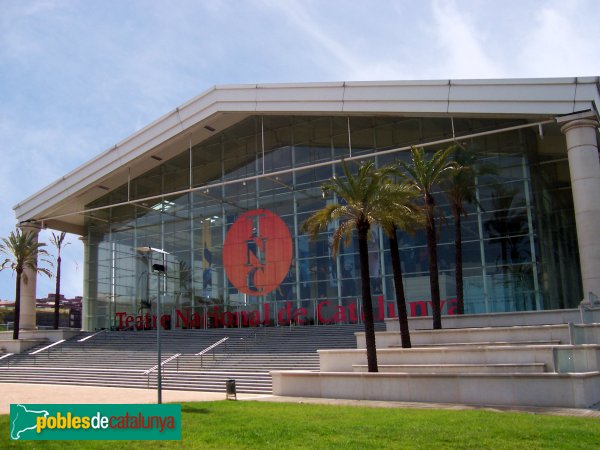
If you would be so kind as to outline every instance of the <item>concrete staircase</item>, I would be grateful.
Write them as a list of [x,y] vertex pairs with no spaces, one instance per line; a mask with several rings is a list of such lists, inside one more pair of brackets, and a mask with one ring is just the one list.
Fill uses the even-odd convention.
[[[238,392],[271,393],[271,370],[319,370],[318,349],[347,348],[355,345],[355,332],[362,329],[362,325],[334,325],[332,326],[186,330],[162,331],[161,336],[161,355],[163,361],[169,360],[163,367],[162,386],[167,389],[214,391],[225,391],[225,380],[235,379]],[[155,331],[104,331],[96,333],[83,333],[47,349],[47,341],[22,353],[0,358],[0,382],[23,382],[145,388],[155,388],[157,380],[157,360]],[[223,342],[203,354],[198,354],[225,338]],[[383,331],[385,326],[379,323],[376,329]]]
[[[320,350],[320,372],[273,372],[273,394],[278,395],[383,400],[462,403],[466,404],[589,407],[600,402],[600,323],[560,323],[565,317],[580,318],[578,311],[557,314],[544,312],[538,316],[533,313],[508,313],[448,318],[452,325],[464,327],[438,330],[415,329],[415,325],[425,325],[424,319],[412,324],[411,339],[414,348],[402,349],[397,321],[387,320],[387,331],[376,333],[379,373],[367,373],[364,332],[357,332],[357,348],[340,350]],[[476,327],[477,318],[484,326]]]

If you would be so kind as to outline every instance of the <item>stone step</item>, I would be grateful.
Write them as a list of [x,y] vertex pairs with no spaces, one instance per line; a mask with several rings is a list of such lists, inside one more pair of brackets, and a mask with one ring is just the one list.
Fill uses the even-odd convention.
[[[545,325],[557,324],[578,323],[581,319],[581,315],[579,309],[575,308],[574,309],[539,311],[504,312],[498,313],[454,315],[450,316],[442,316],[442,327],[447,328],[487,327],[510,326]],[[412,317],[408,319],[409,327],[412,330],[430,329],[432,325],[432,316],[423,316],[421,317]],[[388,331],[399,331],[399,322],[397,318],[389,318],[384,320]]]
[[[548,372],[587,372],[600,370],[600,345],[560,345],[556,346],[542,345],[482,346],[453,346],[403,349],[397,348],[377,349],[378,364],[385,365],[401,365],[424,364],[444,365],[449,364],[519,364],[544,363]],[[366,364],[366,349],[360,349],[319,350],[320,362],[320,370],[326,372],[351,372],[353,365],[361,365]]]
[[[11,371],[1,381],[8,382],[15,381],[37,383],[88,385],[152,388],[156,386],[156,377],[150,377],[140,374],[96,373],[92,377],[74,373],[64,372],[59,373],[36,371]],[[163,377],[163,388],[169,388],[166,386],[178,386],[182,389],[191,390],[202,390],[207,389],[219,391],[224,389],[226,380],[234,378],[240,392],[271,392],[271,379],[269,374],[249,376],[237,373],[233,374],[199,374],[184,373],[180,375],[166,372]]]
[[273,379],[273,395],[285,396],[387,401],[444,403],[473,405],[537,406],[542,407],[587,408],[600,401],[600,371],[581,373],[535,373],[483,374],[463,373],[457,374],[393,373],[319,372],[297,371],[273,371],[272,375]]
[[[535,342],[553,342],[567,344],[571,344],[571,333],[569,324],[559,324],[555,325],[544,325],[501,327],[465,328],[457,329],[423,330],[410,331],[412,346],[474,343],[484,342],[489,343],[499,342],[504,343]],[[402,345],[400,332],[376,332],[377,348],[385,348]],[[356,332],[357,348],[365,348],[364,332]]]
[[[533,340],[531,341],[499,341],[467,342],[445,343],[417,344],[413,345],[414,348],[442,347],[479,346],[505,346],[538,345],[547,345],[552,346],[561,344],[561,340],[541,340],[537,341]],[[402,345],[391,345],[387,348],[402,348]]]
[[[184,353],[180,357],[166,364],[163,369],[164,388],[224,391],[226,379],[236,379],[239,392],[271,393],[270,370],[296,370],[301,369],[318,370],[319,360],[316,350],[320,348],[343,348],[355,346],[355,332],[363,329],[362,325],[358,326],[291,328],[274,328],[265,330],[236,329],[167,331],[161,335],[162,357],[166,359],[177,353]],[[156,383],[156,371],[147,376],[142,373],[156,365],[156,335],[154,331],[140,332],[124,332],[107,331],[96,334],[83,333],[58,345],[50,351],[41,353],[34,357],[26,354],[8,358],[11,362],[4,364],[0,360],[0,382],[6,374],[6,379],[24,381],[72,384],[147,387]],[[230,337],[227,341],[201,357],[194,355],[223,338]],[[381,323],[375,328],[382,331]],[[86,336],[93,336],[81,342]]]
[[[544,363],[527,363],[523,364],[429,364],[414,364],[378,365],[379,372],[424,373],[450,373],[454,374],[467,373],[488,373],[492,374],[507,373],[541,373],[545,372],[546,367]],[[354,372],[368,372],[368,366],[366,365],[352,365]]]

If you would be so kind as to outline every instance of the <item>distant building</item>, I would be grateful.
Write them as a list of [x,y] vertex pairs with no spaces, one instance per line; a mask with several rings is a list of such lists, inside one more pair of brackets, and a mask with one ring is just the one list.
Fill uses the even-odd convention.
[[[81,235],[85,251],[83,322],[84,329],[142,326],[155,312],[159,297],[172,326],[222,326],[360,322],[360,280],[356,246],[344,247],[336,259],[331,258],[330,230],[313,243],[300,229],[305,218],[325,205],[320,186],[331,177],[341,175],[341,161],[373,161],[378,165],[407,160],[413,144],[433,151],[457,141],[477,152],[482,160],[497,167],[497,175],[477,179],[477,204],[468,205],[469,215],[463,219],[464,276],[466,312],[473,313],[571,308],[600,288],[600,170],[598,152],[599,77],[580,78],[358,82],[219,86],[199,95],[18,204],[14,210],[23,230],[36,230],[44,226]],[[410,315],[430,313],[427,254],[423,232],[400,237]],[[395,314],[391,264],[385,235],[375,228],[369,250],[376,319]],[[443,312],[453,314],[455,297],[452,217],[442,194],[436,198],[446,222],[440,221],[439,262]],[[24,285],[24,327],[35,324],[31,297],[35,284]]]
[[[72,308],[81,309],[83,297],[81,296],[77,296],[71,299],[66,298],[61,293],[59,303],[61,308]],[[55,301],[55,293],[50,293],[44,298],[38,298],[36,301],[36,307],[54,307]]]

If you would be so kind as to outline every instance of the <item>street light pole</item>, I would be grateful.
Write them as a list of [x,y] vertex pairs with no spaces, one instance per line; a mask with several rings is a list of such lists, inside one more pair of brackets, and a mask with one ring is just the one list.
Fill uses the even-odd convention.
[[[165,250],[149,247],[139,247],[135,250],[148,255],[148,266],[151,266],[153,271],[157,273],[157,287],[158,291],[157,300],[157,319],[156,330],[157,352],[157,403],[162,405],[162,373],[161,340],[160,332],[161,324],[161,296],[166,290],[166,255],[168,254]],[[152,264],[152,252],[162,254],[162,264]],[[160,274],[163,273],[163,289],[161,292]]]
[[[157,271],[157,286],[158,290],[157,301],[157,326],[156,330],[157,346],[158,373],[157,374],[157,392],[158,396],[157,401],[158,404],[162,404],[162,373],[161,340],[160,334],[161,324],[161,304],[160,273],[161,272]],[[164,271],[164,263],[163,265],[163,273]],[[163,257],[164,260],[164,254]],[[154,271],[154,265],[153,268]]]

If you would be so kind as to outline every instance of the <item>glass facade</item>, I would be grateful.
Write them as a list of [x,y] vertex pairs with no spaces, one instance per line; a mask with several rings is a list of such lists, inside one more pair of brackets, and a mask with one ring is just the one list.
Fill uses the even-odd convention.
[[[390,150],[457,137],[459,141],[476,152],[482,163],[495,167],[495,173],[477,178],[476,202],[467,206],[467,214],[462,221],[465,304],[466,313],[517,311],[575,307],[582,298],[574,215],[564,137],[554,125],[545,125],[543,138],[532,128],[504,129],[525,123],[516,119],[459,119],[421,117],[253,116],[190,148],[178,149],[178,155],[90,204],[86,222],[88,234],[87,273],[89,312],[88,329],[150,327],[158,298],[170,319],[165,319],[172,327],[240,326],[356,322],[361,321],[358,252],[356,242],[342,248],[334,259],[330,245],[333,227],[313,241],[300,230],[304,220],[327,203],[321,192],[322,182],[341,174],[341,159],[362,155],[379,166],[408,160],[410,152]],[[224,253],[230,229],[243,215],[260,209],[273,213],[283,221],[291,238],[291,263],[270,292],[235,287]],[[411,235],[399,233],[409,317],[431,313],[426,240],[424,230]],[[375,226],[369,243],[371,282],[377,320],[396,315],[391,265],[387,237]],[[435,199],[439,208],[438,257],[443,313],[455,312],[454,222],[446,198],[438,192]],[[241,249],[250,266],[271,254],[255,229],[252,246]],[[151,269],[154,264],[165,265],[166,274]],[[445,145],[426,147],[430,152]],[[149,247],[167,252],[145,251]]]

